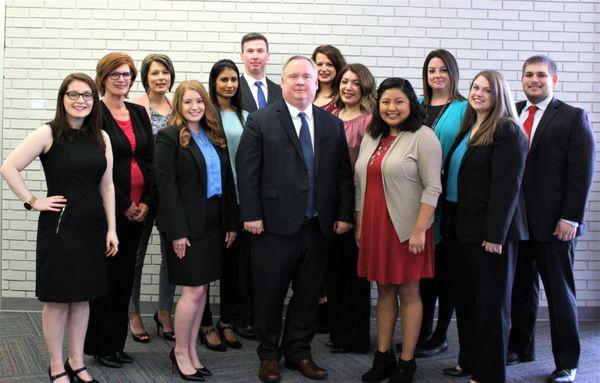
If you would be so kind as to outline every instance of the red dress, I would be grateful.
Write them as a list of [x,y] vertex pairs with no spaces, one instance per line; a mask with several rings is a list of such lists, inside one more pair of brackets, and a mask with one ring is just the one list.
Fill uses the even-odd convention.
[[[426,231],[425,250],[418,254],[411,254],[408,249],[408,241],[400,242],[391,220],[386,204],[384,193],[381,168],[381,163],[387,149],[394,140],[394,136],[386,136],[380,143],[367,167],[366,187],[362,213],[359,253],[357,265],[358,275],[381,284],[391,284],[398,285],[404,282],[418,281],[422,278],[432,278],[434,274],[434,254],[433,233],[431,228]],[[403,198],[400,195],[391,198]]]

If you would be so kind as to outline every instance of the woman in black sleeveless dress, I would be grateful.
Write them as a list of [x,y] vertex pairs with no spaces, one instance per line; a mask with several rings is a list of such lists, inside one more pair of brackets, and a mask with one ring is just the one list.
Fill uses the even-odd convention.
[[[8,156],[0,171],[11,189],[24,203],[25,209],[41,211],[38,226],[36,260],[36,295],[44,304],[42,315],[44,337],[50,356],[50,366],[48,372],[51,381],[66,383],[76,377],[83,381],[94,382],[83,365],[83,347],[89,314],[88,301],[106,293],[107,289],[106,267],[106,256],[116,255],[118,244],[115,227],[115,203],[112,176],[112,153],[108,136],[100,130],[99,101],[97,87],[91,78],[82,73],[75,73],[66,77],[59,90],[55,118],[32,133]],[[39,155],[46,178],[48,192],[46,198],[37,199],[26,186],[20,172]],[[69,335],[70,357],[63,363],[62,350],[65,325]]]

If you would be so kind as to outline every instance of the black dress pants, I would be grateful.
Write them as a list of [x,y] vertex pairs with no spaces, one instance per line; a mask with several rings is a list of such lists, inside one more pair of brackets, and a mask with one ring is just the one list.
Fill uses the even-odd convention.
[[[454,239],[445,238],[435,246],[434,260],[435,278],[420,279],[420,291],[423,308],[423,318],[419,338],[420,343],[425,341],[430,338],[435,341],[443,342],[446,338],[447,331],[454,311],[454,302],[453,273],[455,263],[454,260],[458,250]],[[433,325],[436,301],[439,301],[438,310],[438,318],[435,330],[433,332]]]
[[[236,297],[237,281],[238,274],[237,269],[239,257],[240,244],[243,240],[243,236],[237,236],[230,248],[226,249],[222,258],[222,273],[219,282],[220,306],[220,320],[224,323],[231,323],[233,306]],[[201,325],[207,327],[213,325],[213,320],[209,302],[210,292],[210,287],[207,296],[207,303],[204,310]]]
[[556,369],[570,369],[578,367],[580,348],[575,286],[573,274],[574,253],[577,241],[554,241],[542,242],[532,239],[520,243],[519,248],[513,293],[511,317],[512,323],[509,340],[509,348],[513,351],[526,356],[535,356],[535,325],[539,302],[539,276],[541,276],[548,302],[551,331],[552,348]]
[[[272,360],[279,361],[283,354],[290,363],[296,363],[303,359],[312,357],[310,344],[315,332],[315,323],[320,289],[326,263],[327,243],[315,218],[305,224],[295,233],[289,236],[281,236],[266,232],[251,239],[251,261],[255,290],[255,329],[259,344],[257,351],[260,360]],[[290,282],[293,293],[289,301],[282,336],[282,315],[284,303]]]
[[132,287],[136,254],[144,223],[130,222],[123,218],[117,218],[117,234],[119,241],[119,251],[115,256],[107,258],[108,282],[108,294],[90,301],[90,315],[84,347],[84,352],[89,355],[100,356],[105,356],[124,349],[128,331],[128,307]]
[[328,301],[330,332],[330,339],[335,347],[345,348],[351,351],[362,352],[370,350],[370,283],[364,278],[358,277],[357,271],[358,248],[355,241],[354,229],[344,234],[335,236],[332,241],[328,259],[327,270],[325,277]]
[[459,364],[463,370],[470,371],[472,379],[484,383],[505,382],[505,367],[510,319],[511,291],[514,275],[517,246],[517,242],[507,242],[503,245],[502,254],[487,253],[481,244],[460,243],[460,250],[457,258],[456,291],[456,305],[457,323],[460,347],[459,358]]

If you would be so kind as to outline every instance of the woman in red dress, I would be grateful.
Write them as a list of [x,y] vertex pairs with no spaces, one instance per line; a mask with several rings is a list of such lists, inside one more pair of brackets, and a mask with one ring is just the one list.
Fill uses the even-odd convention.
[[[411,85],[406,79],[390,78],[382,82],[377,92],[377,106],[373,114],[373,119],[362,142],[356,165],[356,238],[359,245],[358,274],[378,283],[377,328],[378,345],[372,368],[362,376],[363,382],[378,382],[391,376],[390,382],[410,382],[416,370],[414,352],[419,334],[422,317],[422,305],[419,292],[419,279],[433,277],[433,236],[431,228],[435,208],[441,189],[441,146],[433,130],[423,125],[425,114],[418,101]],[[391,347],[398,310],[402,320],[403,348],[397,364]]]

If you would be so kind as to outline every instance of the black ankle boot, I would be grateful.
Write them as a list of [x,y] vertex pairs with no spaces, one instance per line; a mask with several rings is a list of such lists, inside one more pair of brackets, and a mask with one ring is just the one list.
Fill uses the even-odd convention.
[[377,351],[375,352],[374,357],[373,364],[370,370],[366,373],[362,375],[362,382],[367,383],[377,383],[387,378],[391,377],[395,370],[397,365],[393,351],[389,350],[389,351],[384,353]]
[[414,358],[409,361],[405,361],[400,358],[399,357],[398,362],[396,369],[390,379],[388,383],[408,383],[412,382],[412,380],[417,368],[416,363]]

